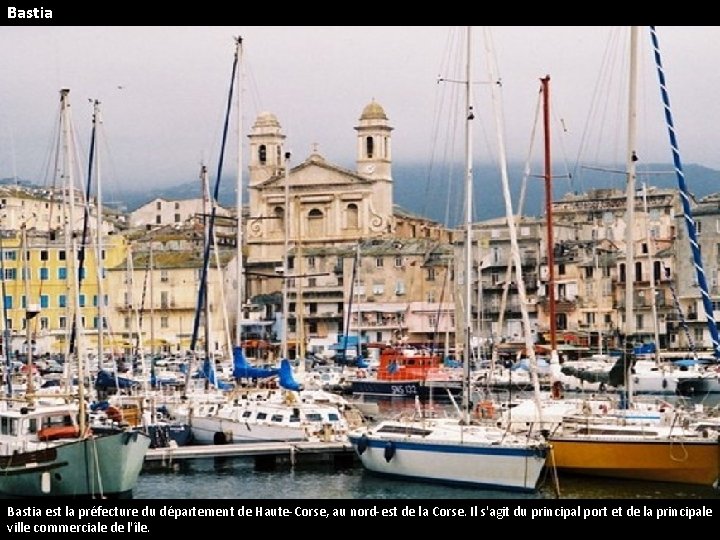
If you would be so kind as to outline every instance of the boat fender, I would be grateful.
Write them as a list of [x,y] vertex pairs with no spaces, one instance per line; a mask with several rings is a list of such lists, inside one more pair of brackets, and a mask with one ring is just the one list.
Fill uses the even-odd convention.
[[369,441],[367,435],[363,434],[360,438],[357,445],[357,451],[359,455],[361,455],[365,452],[369,445]]
[[220,431],[215,433],[213,437],[213,444],[218,445],[224,445],[228,444],[232,442],[232,434],[229,432],[224,432]]
[[599,391],[602,392],[606,392],[607,388],[605,383],[603,382],[601,382],[599,386]]
[[384,452],[384,456],[385,460],[389,463],[393,458],[395,454],[396,450],[396,447],[394,443],[390,441],[388,441],[385,446]]
[[479,418],[494,418],[495,410],[493,402],[487,400],[485,401],[481,401],[477,404],[476,409],[476,416]]
[[662,383],[662,388],[665,389],[667,388],[668,384],[667,379],[665,378],[663,378]]

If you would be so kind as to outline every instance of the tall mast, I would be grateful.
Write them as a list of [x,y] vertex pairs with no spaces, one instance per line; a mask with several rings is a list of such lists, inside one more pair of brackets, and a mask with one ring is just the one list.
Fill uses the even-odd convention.
[[550,106],[549,87],[550,75],[541,79],[543,99],[544,148],[544,173],[545,193],[547,248],[548,274],[548,289],[547,293],[549,306],[551,358],[557,357],[557,328],[556,313],[554,255],[554,242],[552,200],[552,184],[550,122]]
[[[99,148],[95,160],[96,192],[96,256],[97,312],[98,320],[97,331],[98,371],[102,366],[102,362],[104,354],[104,321],[105,317],[103,261],[102,253],[103,251],[103,241],[102,203],[101,180],[100,175],[101,171],[100,164]],[[94,141],[97,141],[97,125],[101,123],[100,112],[100,102],[94,99],[93,106],[93,127]],[[89,206],[89,199],[87,202]]]
[[468,26],[467,30],[466,75],[466,128],[465,139],[466,175],[465,195],[466,199],[465,270],[465,328],[464,351],[464,377],[462,399],[463,420],[467,423],[469,419],[470,367],[472,355],[471,347],[472,315],[471,301],[472,295],[472,202],[473,195],[472,122],[474,118],[472,87],[472,27]]
[[636,149],[637,111],[637,72],[638,26],[631,26],[630,46],[630,62],[628,102],[628,138],[626,162],[627,179],[626,200],[626,228],[625,241],[626,261],[625,284],[625,332],[624,355],[625,362],[624,371],[625,385],[627,389],[627,406],[630,407],[632,398],[632,378],[629,373],[633,363],[628,355],[633,353],[634,337],[636,330],[634,315],[634,296],[635,262],[634,258],[635,246],[634,228],[635,224],[635,187],[637,154]]
[[625,236],[626,252],[626,280],[625,299],[626,309],[625,332],[626,340],[632,340],[635,331],[633,285],[635,276],[634,265],[635,240],[634,236],[635,216],[635,188],[637,155],[636,150],[637,122],[637,43],[638,27],[634,25],[631,29],[630,52],[629,94],[628,105],[628,138],[626,166],[627,185],[626,192],[626,232]]
[[239,347],[242,342],[242,321],[244,317],[243,305],[245,293],[244,280],[243,239],[243,186],[242,181],[243,165],[243,78],[242,37],[238,36],[236,40],[236,53],[239,65],[237,87],[237,128],[238,132],[237,165],[236,211],[237,227],[236,243],[237,247],[236,284],[237,293],[236,304],[236,319],[235,344]]
[[282,299],[283,327],[282,352],[282,358],[288,359],[289,321],[289,303],[288,299],[289,275],[289,248],[290,226],[290,193],[289,186],[290,152],[285,152],[284,193],[284,202],[285,206],[284,217],[284,241]]
[[690,205],[690,196],[686,184],[669,99],[664,70],[661,59],[658,40],[655,27],[650,26],[651,36],[659,82],[674,165],[682,202],[684,219],[688,233],[698,283],[702,296],[702,300],[709,332],[713,347],[714,356],[716,360],[720,359],[720,340],[714,314],[713,303],[709,295],[697,233]]

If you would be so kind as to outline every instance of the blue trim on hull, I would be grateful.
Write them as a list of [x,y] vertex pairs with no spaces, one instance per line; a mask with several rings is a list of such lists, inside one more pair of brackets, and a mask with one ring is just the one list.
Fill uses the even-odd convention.
[[[464,454],[504,456],[546,457],[548,452],[547,447],[526,449],[524,448],[512,448],[490,445],[485,446],[459,445],[455,443],[443,444],[420,444],[393,439],[375,440],[368,438],[363,440],[367,448],[384,449],[387,442],[392,441],[396,447],[396,452],[401,450],[431,452],[435,452],[439,454]],[[349,439],[355,451],[359,454],[358,447],[362,437],[351,436]]]

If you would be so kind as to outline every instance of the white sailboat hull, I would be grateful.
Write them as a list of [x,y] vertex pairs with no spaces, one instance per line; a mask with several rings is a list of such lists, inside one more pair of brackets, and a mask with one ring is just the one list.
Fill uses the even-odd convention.
[[[378,429],[365,433],[355,433],[350,436],[350,440],[365,469],[373,473],[394,477],[437,483],[465,485],[480,488],[530,492],[537,490],[538,482],[545,466],[547,447],[543,444],[524,437],[508,436],[491,441],[483,432],[486,428],[482,426],[461,426],[454,432],[444,429],[435,438],[432,434],[422,435],[422,431],[429,431],[426,424],[417,423],[417,426],[396,426],[397,433],[393,435],[378,433]],[[407,435],[417,429],[418,435]],[[405,428],[406,434],[400,433]],[[379,429],[383,429],[381,422]]]

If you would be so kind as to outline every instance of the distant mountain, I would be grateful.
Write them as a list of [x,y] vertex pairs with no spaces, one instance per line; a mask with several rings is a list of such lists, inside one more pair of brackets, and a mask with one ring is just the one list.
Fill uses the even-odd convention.
[[[465,221],[464,173],[462,164],[456,165],[451,173],[431,169],[425,164],[393,164],[395,204],[410,212],[450,226],[458,226]],[[553,165],[553,197],[556,201],[568,192],[583,193],[593,189],[625,189],[624,166],[606,167],[602,170],[581,168],[569,175],[561,165]],[[474,167],[474,220],[482,220],[505,216],[505,209],[499,170],[495,165],[480,164]],[[125,211],[131,211],[158,197],[169,199],[187,199],[200,197],[200,181],[195,181],[149,190],[129,190],[117,195]],[[684,169],[687,187],[697,199],[720,191],[720,171],[695,164],[685,164]],[[638,168],[637,188],[644,183],[661,188],[677,188],[677,181],[673,166],[668,164],[651,164]],[[534,166],[528,181],[523,211],[524,215],[539,216],[544,215],[544,185],[541,166]],[[220,181],[219,200],[223,206],[231,207],[235,205],[235,178],[224,178]],[[508,171],[511,196],[516,207],[523,175],[523,165],[511,164]],[[0,183],[16,183],[11,179],[2,179]],[[27,186],[31,184],[21,179],[20,184]]]

